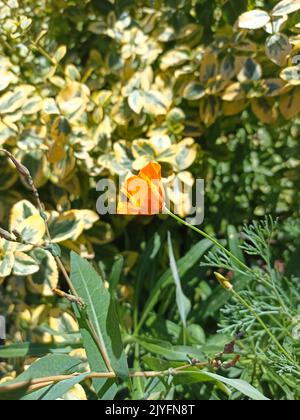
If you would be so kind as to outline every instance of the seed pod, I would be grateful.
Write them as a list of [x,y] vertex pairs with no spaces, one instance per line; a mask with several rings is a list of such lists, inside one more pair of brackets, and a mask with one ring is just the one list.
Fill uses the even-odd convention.
[[10,233],[7,231],[1,228],[0,229],[0,237],[8,241],[11,241],[13,239]]

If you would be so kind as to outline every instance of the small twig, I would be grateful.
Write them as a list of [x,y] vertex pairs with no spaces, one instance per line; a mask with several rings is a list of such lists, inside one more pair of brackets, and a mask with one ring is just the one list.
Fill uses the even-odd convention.
[[67,299],[68,301],[72,303],[76,303],[81,306],[84,306],[84,303],[82,299],[73,295],[69,294],[66,293],[59,289],[55,288],[51,291],[56,295],[63,298]]
[[36,43],[32,41],[30,42],[30,46],[36,50],[48,60],[50,61],[52,65],[56,66],[58,64],[55,61],[48,53],[43,47]]

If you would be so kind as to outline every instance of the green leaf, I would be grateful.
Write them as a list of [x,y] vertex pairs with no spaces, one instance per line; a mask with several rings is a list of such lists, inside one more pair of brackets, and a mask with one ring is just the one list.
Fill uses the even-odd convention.
[[82,343],[70,343],[56,344],[52,343],[48,344],[41,343],[37,344],[28,342],[22,343],[17,343],[5,346],[0,346],[0,358],[5,359],[17,358],[34,357],[42,357],[50,353],[64,353],[68,354],[74,349],[82,347]]
[[164,225],[162,226],[159,231],[154,233],[154,234],[148,242],[146,247],[142,254],[137,267],[137,271],[135,283],[135,297],[137,305],[138,305],[141,295],[142,288],[144,281],[146,275],[149,279],[153,278],[155,271],[155,267],[156,258],[158,254],[161,249],[162,244],[164,243],[166,234]]
[[31,379],[40,378],[51,376],[72,374],[80,371],[80,366],[82,363],[81,359],[69,356],[70,355],[50,355],[38,360],[34,363],[24,372],[16,379],[12,382],[16,383],[22,381],[30,381]]
[[51,401],[56,400],[61,397],[65,394],[77,384],[81,382],[88,377],[89,373],[84,373],[86,374],[77,375],[73,378],[67,379],[37,391],[29,394],[21,398],[21,400],[38,400]]
[[207,382],[207,380],[215,380],[216,382],[220,382],[231,387],[235,389],[244,395],[254,400],[260,400],[267,401],[268,399],[251,385],[244,380],[236,379],[231,379],[209,372],[200,371],[202,372],[181,371],[181,375],[186,375],[191,382],[190,383],[198,380],[200,382]]
[[124,266],[124,258],[121,254],[121,256],[118,256],[118,257],[114,263],[110,274],[109,281],[109,288],[110,292],[114,292],[121,279],[122,274]]
[[[207,240],[202,240],[195,245],[194,245],[188,253],[182,258],[178,262],[178,273],[181,278],[189,271],[212,246],[211,241]],[[158,301],[161,295],[163,289],[173,283],[173,276],[170,268],[157,282],[153,288],[151,294],[146,303],[144,311],[140,321],[139,326],[141,326],[144,322]]]
[[[82,363],[81,359],[76,358],[68,355],[50,355],[38,360],[34,363],[24,372],[15,379],[4,384],[0,385],[0,400],[1,398],[1,388],[5,389],[6,386],[20,383],[20,387],[19,391],[26,388],[26,383],[27,381],[29,386],[31,379],[43,378],[51,376],[63,375],[67,375],[80,372]],[[29,396],[23,396],[19,399],[37,399],[43,392],[47,391],[45,387],[44,389],[37,391],[39,394]],[[16,390],[14,390],[12,395],[16,396],[15,395]],[[51,387],[47,387],[48,390]],[[5,395],[6,391],[4,391]]]
[[172,243],[171,234],[172,233],[168,232],[168,243],[169,253],[170,265],[172,273],[176,288],[176,299],[177,305],[182,322],[185,327],[187,318],[187,317],[191,310],[191,303],[189,299],[185,295],[182,289],[181,282],[178,271],[175,258]]
[[128,369],[126,357],[123,347],[119,325],[114,304],[109,292],[105,287],[100,276],[87,261],[83,259],[73,251],[71,254],[71,279],[77,293],[82,299],[86,306],[85,312],[88,318],[91,322],[99,339],[105,353],[110,361],[112,367],[116,374],[122,378],[127,378],[128,374]]
[[243,83],[247,81],[257,81],[261,79],[262,75],[262,68],[260,64],[253,59],[248,57],[245,61],[243,66],[237,77],[238,77],[239,82]]
[[190,357],[194,357],[201,360],[205,357],[204,353],[199,349],[195,347],[187,346],[172,346],[170,343],[160,340],[151,339],[146,337],[140,337],[142,338],[137,337],[136,340],[143,348],[150,352],[161,356],[168,360],[177,361],[188,362]]
[[[79,324],[81,334],[83,341],[83,345],[86,351],[89,364],[91,371],[96,372],[106,372],[108,371],[103,359],[99,354],[99,349],[96,343],[88,325],[86,315],[84,311],[80,311],[76,305],[73,305],[74,312]],[[95,378],[97,379],[93,379],[93,385],[97,395],[101,399],[112,400],[117,392],[117,386],[114,380],[108,380],[100,378],[99,379]]]

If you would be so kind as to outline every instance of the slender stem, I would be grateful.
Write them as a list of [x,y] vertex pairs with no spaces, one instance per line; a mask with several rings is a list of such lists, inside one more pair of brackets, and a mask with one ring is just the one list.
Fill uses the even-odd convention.
[[[7,392],[15,390],[24,387],[28,386],[27,393],[32,392],[38,389],[66,380],[78,377],[81,374],[73,374],[71,375],[62,375],[52,376],[41,378],[32,379],[31,381],[24,381],[12,384],[4,385],[0,387],[0,392]],[[176,368],[160,371],[144,371],[130,372],[128,377],[135,378],[149,378],[169,376],[171,375],[173,376],[186,373],[186,370],[192,367],[196,368],[201,369],[208,366],[210,362],[200,362],[194,365],[189,364]],[[103,378],[108,379],[117,379],[117,375],[113,372],[91,372],[84,376],[82,380],[91,379]]]
[[216,239],[210,235],[194,226],[190,224],[173,213],[169,210],[170,209],[165,208],[165,213],[172,217],[174,219],[179,223],[193,230],[205,238],[209,240],[225,253],[228,256],[237,263],[240,267],[249,272],[249,271],[253,271],[244,263],[232,253],[227,249]]
[[31,40],[30,45],[31,47],[35,49],[48,60],[50,61],[52,65],[57,65],[57,64],[53,59],[42,46],[39,45],[32,41]]

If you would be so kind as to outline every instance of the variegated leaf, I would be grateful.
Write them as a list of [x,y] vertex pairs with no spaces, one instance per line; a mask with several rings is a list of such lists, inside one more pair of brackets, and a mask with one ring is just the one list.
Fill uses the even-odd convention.
[[39,271],[39,266],[33,258],[26,254],[22,252],[16,252],[15,255],[15,259],[13,269],[13,274],[17,276],[28,276],[33,274]]
[[299,66],[293,66],[285,68],[282,72],[281,71],[280,77],[291,85],[295,86],[300,85],[300,71]]
[[300,112],[300,88],[296,88],[291,91],[285,95],[280,97],[279,106],[281,114],[287,119],[291,119],[296,117]]
[[300,0],[282,0],[274,7],[271,13],[274,16],[282,16],[290,14],[299,10],[300,10]]
[[259,120],[266,124],[274,124],[276,121],[278,117],[278,113],[275,107],[275,104],[273,100],[269,99],[270,100],[263,98],[259,98],[257,99],[253,99],[251,103],[252,110]]
[[287,58],[291,51],[292,47],[287,36],[283,34],[274,34],[267,39],[266,44],[266,53],[269,58],[276,64],[282,67],[287,64]]
[[242,29],[248,29],[253,30],[263,28],[270,21],[270,17],[268,13],[264,11],[259,9],[255,9],[248,12],[244,13],[239,17],[238,22],[238,26]]
[[215,122],[219,115],[220,107],[220,102],[218,98],[214,96],[209,96],[201,100],[200,109],[200,116],[201,120],[206,126],[210,126]]
[[42,249],[37,248],[32,250],[30,254],[35,262],[39,267],[39,271],[30,276],[29,279],[30,289],[34,292],[40,294],[44,296],[50,296],[53,294],[52,289],[57,287],[58,282],[59,278],[59,274],[57,266],[54,258],[49,251]]
[[20,225],[21,224],[28,218],[31,216],[35,215],[39,215],[39,212],[37,208],[30,202],[26,200],[21,200],[14,205],[11,210],[10,217],[10,230],[18,229]]

